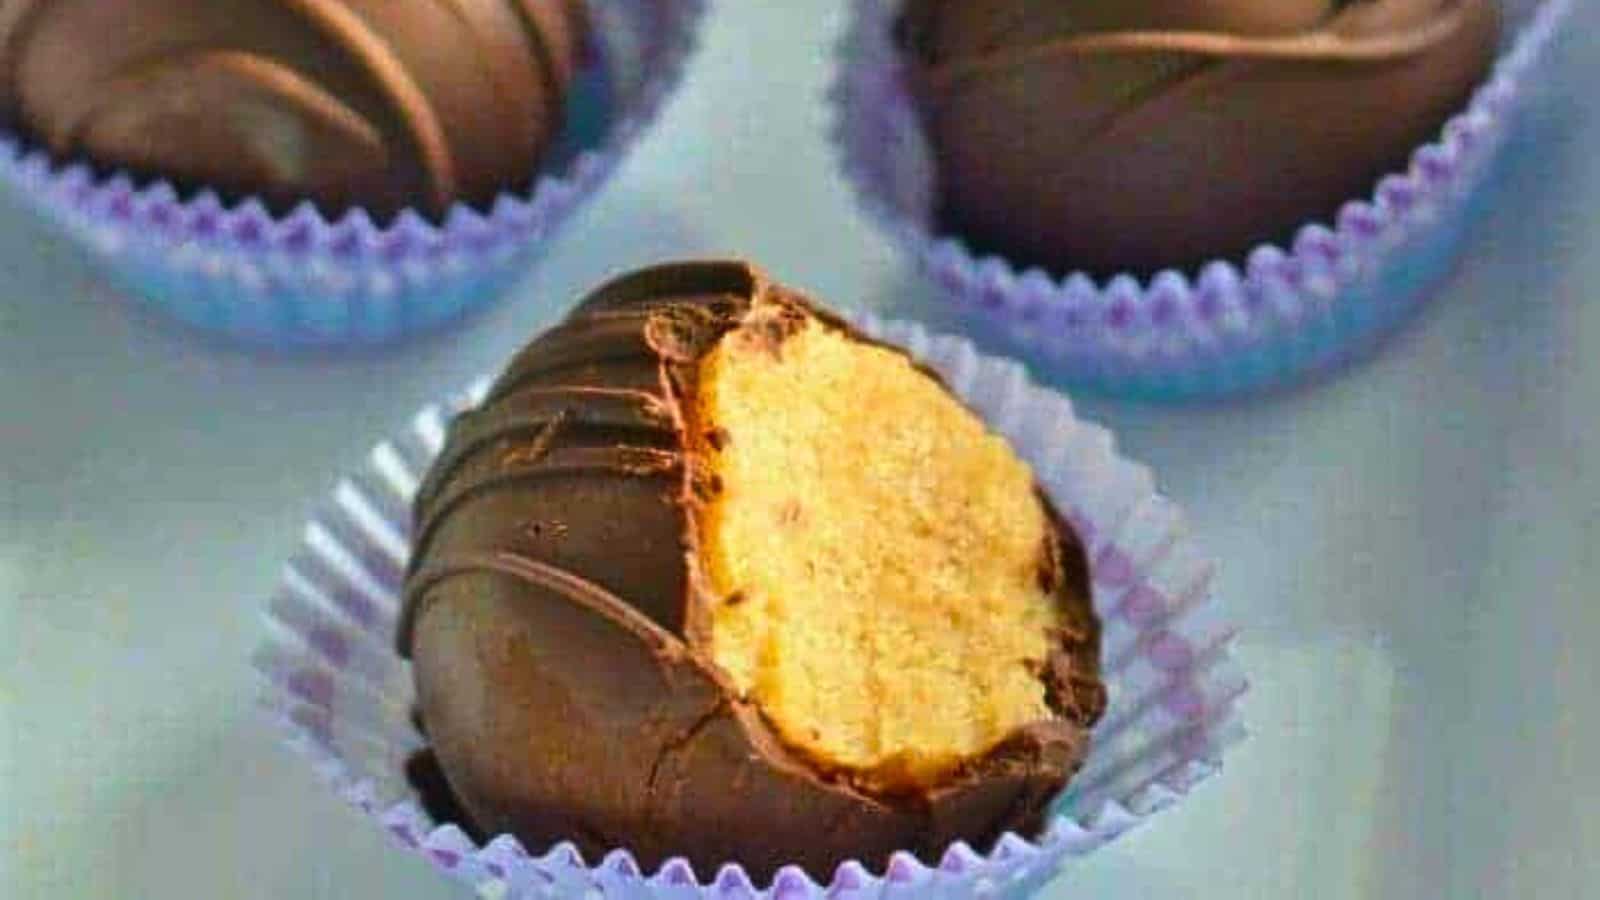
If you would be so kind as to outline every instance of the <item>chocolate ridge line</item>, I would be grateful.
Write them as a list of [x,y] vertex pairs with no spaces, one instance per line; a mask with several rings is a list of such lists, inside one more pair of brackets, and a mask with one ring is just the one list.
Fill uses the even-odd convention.
[[536,67],[543,76],[541,86],[549,108],[559,117],[565,105],[565,93],[573,74],[562,70],[555,57],[556,51],[545,38],[548,33],[548,22],[541,22],[537,11],[540,0],[513,0],[509,3],[512,17],[518,22],[519,32],[537,60]]
[[484,408],[501,401],[520,390],[534,379],[575,366],[622,360],[651,361],[650,347],[644,336],[642,325],[649,313],[625,316],[586,317],[570,319],[552,328],[515,356],[492,386],[483,401]]
[[99,84],[94,96],[75,110],[68,109],[52,130],[42,135],[47,144],[63,151],[79,145],[85,135],[107,111],[117,109],[146,89],[149,83],[180,67],[194,70],[212,64],[226,68],[286,100],[303,113],[340,130],[359,144],[380,154],[384,152],[382,135],[370,120],[300,72],[266,54],[201,46],[131,58]]
[[726,259],[661,264],[632,271],[615,277],[591,291],[575,306],[570,315],[574,317],[623,308],[666,298],[678,298],[678,302],[695,297],[725,296],[750,299],[763,290],[768,278],[757,268],[739,260]]
[[[514,83],[524,76],[534,83],[534,91],[548,101],[557,93],[542,66],[532,65],[519,76],[515,71],[519,61],[527,63],[527,55],[517,53],[499,33],[503,30],[495,22],[485,21],[494,5],[464,0],[433,0],[463,25],[479,51],[477,61],[492,84],[500,107],[509,110],[524,106],[516,101],[525,96]],[[520,138],[530,122],[512,123],[501,123],[502,129],[507,130],[511,139],[526,145]],[[527,34],[524,27],[520,43],[535,55],[543,55],[542,42]],[[521,27],[520,16],[513,10],[511,17],[518,20]],[[549,105],[559,110],[559,102]]]
[[413,626],[421,617],[433,588],[448,578],[483,572],[495,572],[544,587],[612,621],[648,643],[653,650],[675,651],[674,656],[689,657],[688,649],[681,641],[603,587],[572,572],[506,550],[483,553],[466,553],[431,562],[410,578],[402,596],[405,611],[398,625],[399,644],[404,647],[410,646]]
[[428,182],[423,189],[436,207],[443,209],[458,192],[459,185],[449,141],[430,99],[403,64],[397,60],[393,50],[362,16],[349,9],[324,0],[278,0],[284,7],[299,14],[321,33],[352,54],[360,65],[378,84],[380,91],[397,109],[402,126],[407,130],[421,158]]
[[1445,41],[1465,23],[1464,7],[1457,3],[1432,19],[1401,31],[1370,35],[1343,35],[1336,30],[1352,11],[1346,10],[1315,31],[1287,36],[1242,36],[1219,32],[1193,31],[1133,31],[1087,34],[1055,39],[1031,47],[1006,52],[985,54],[969,59],[919,65],[918,78],[931,88],[948,88],[960,81],[1013,68],[1028,63],[1060,56],[1160,52],[1184,53],[1217,58],[1307,62],[1382,62],[1416,56]]
[[423,557],[443,519],[466,501],[491,490],[514,484],[592,472],[612,472],[637,477],[671,476],[682,466],[682,454],[653,448],[622,446],[611,448],[580,447],[555,450],[524,462],[518,462],[494,474],[464,485],[435,499],[426,517],[419,522],[413,540],[412,560]]
[[419,507],[432,503],[440,490],[455,476],[457,468],[495,440],[535,431],[559,416],[564,428],[602,428],[635,430],[646,433],[668,433],[671,424],[658,399],[644,391],[576,385],[555,385],[526,388],[508,396],[498,404],[467,411],[455,419],[449,443],[429,469],[414,502]]

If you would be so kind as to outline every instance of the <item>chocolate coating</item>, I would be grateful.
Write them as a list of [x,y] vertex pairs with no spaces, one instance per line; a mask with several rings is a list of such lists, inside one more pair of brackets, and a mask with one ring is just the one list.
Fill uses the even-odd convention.
[[877,865],[900,848],[933,859],[957,838],[982,847],[1006,829],[1035,829],[1050,799],[1082,763],[1089,729],[1106,703],[1098,672],[1098,625],[1089,605],[1087,565],[1079,541],[1052,510],[1060,554],[1041,561],[1066,621],[1042,676],[1055,717],[1024,727],[934,790],[884,797],[819,773],[802,753],[787,747],[711,658],[708,645],[709,592],[702,591],[690,515],[711,486],[686,452],[683,412],[700,358],[758,302],[781,302],[847,327],[742,263],[705,262],[645,269],[602,287],[515,357],[481,407],[461,415],[416,498],[416,537],[398,646],[413,659],[420,706],[431,745],[455,795],[483,833],[513,832],[532,849],[570,838],[591,856],[625,846],[647,867],[684,855],[704,874],[735,861],[762,879],[792,861],[823,880],[846,858]]
[[259,196],[278,211],[309,198],[328,216],[359,206],[382,218],[409,207],[439,217],[454,200],[480,205],[529,182],[542,152],[560,127],[564,92],[574,75],[585,28],[581,0],[8,0],[0,5],[0,111],[59,158],[84,156],[98,164],[174,180],[187,187],[211,187],[231,197]]
[[1496,0],[1200,0],[1099,3],[1092,0],[910,0],[900,26],[921,117],[936,158],[944,224],[980,248],[1055,271],[1146,272],[1241,256],[1261,242],[1287,240],[1300,223],[1331,220],[1343,202],[1369,195],[1380,175],[1403,168],[1411,151],[1433,137],[1487,73],[1501,22]]

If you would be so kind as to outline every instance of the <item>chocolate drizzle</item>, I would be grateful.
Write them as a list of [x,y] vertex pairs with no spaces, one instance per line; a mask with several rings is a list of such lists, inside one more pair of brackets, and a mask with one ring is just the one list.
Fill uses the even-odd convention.
[[698,570],[692,511],[718,489],[715,475],[690,463],[696,441],[727,440],[700,429],[687,413],[700,358],[736,326],[780,351],[783,337],[810,313],[841,329],[845,324],[739,262],[668,265],[627,275],[597,290],[562,323],[517,355],[479,408],[461,415],[417,498],[415,546],[398,640],[401,653],[412,657],[430,742],[457,797],[483,833],[514,832],[533,850],[569,838],[595,856],[610,849],[598,835],[618,839],[651,868],[673,854],[687,856],[705,873],[734,860],[763,877],[792,861],[823,877],[847,857],[877,863],[899,848],[932,858],[958,838],[982,847],[1004,830],[1036,828],[1048,800],[1082,762],[1089,727],[1105,706],[1098,678],[1098,629],[1087,602],[1087,566],[1075,535],[1051,512],[1059,536],[1043,562],[1067,616],[1057,651],[1041,675],[1058,718],[1026,727],[936,789],[906,795],[878,796],[787,746],[712,660],[707,646],[709,609],[739,598],[713,596]]
[[1037,5],[1019,0],[910,0],[898,28],[913,92],[939,168],[942,212],[946,224],[982,250],[1004,253],[1018,263],[1101,274],[1195,266],[1213,258],[1240,257],[1258,243],[1289,240],[1295,226],[1334,216],[1343,202],[1369,196],[1380,175],[1403,168],[1411,151],[1432,137],[1483,78],[1494,50],[1500,20],[1497,0],[1183,0],[1102,4],[1086,0]]
[[560,126],[565,92],[573,77],[586,31],[580,3],[518,0],[138,0],[56,0],[5,4],[0,11],[0,110],[59,158],[86,155],[95,163],[177,181],[185,187],[211,187],[234,198],[255,195],[279,211],[311,199],[330,217],[359,206],[382,218],[409,207],[440,217],[455,200],[482,206],[503,190],[521,188]]
[[1335,16],[1320,30],[1288,35],[1247,35],[1195,30],[1127,30],[1067,35],[1032,45],[931,64],[921,74],[929,86],[948,86],[965,79],[1024,65],[1059,55],[1115,55],[1148,51],[1191,54],[1219,59],[1250,59],[1340,63],[1397,62],[1435,48],[1466,27],[1468,17],[1462,6],[1456,5],[1442,10],[1437,16],[1372,34],[1347,27],[1354,15]]

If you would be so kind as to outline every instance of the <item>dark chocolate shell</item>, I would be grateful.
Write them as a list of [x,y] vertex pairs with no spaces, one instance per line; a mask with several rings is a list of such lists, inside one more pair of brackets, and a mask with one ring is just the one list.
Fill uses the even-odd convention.
[[[1364,0],[1328,5],[1320,20],[1318,3],[1285,4],[1281,22],[1260,15],[1260,2],[1162,4],[1160,10],[1089,2],[963,4],[935,2],[912,3],[900,29],[917,103],[936,160],[944,224],[979,248],[1054,271],[1146,272],[1241,256],[1262,242],[1289,240],[1298,224],[1332,220],[1342,203],[1369,195],[1381,175],[1404,168],[1411,151],[1433,137],[1482,80],[1493,56],[1500,22],[1497,0]],[[994,19],[1021,23],[999,28]]]
[[384,218],[409,206],[438,217],[455,201],[484,205],[500,191],[525,185],[562,121],[563,92],[573,76],[584,31],[581,4],[523,0],[64,0],[19,0],[0,9],[0,110],[59,157],[85,156],[99,164],[218,190],[232,197],[255,195],[279,210],[309,198],[330,216],[355,206]]
[[421,712],[433,751],[457,799],[484,835],[509,831],[534,850],[569,839],[590,855],[627,847],[648,867],[684,855],[704,873],[736,861],[762,879],[791,862],[824,879],[846,858],[876,865],[901,848],[932,860],[957,838],[983,847],[1005,830],[1031,830],[1087,752],[1087,731],[1106,702],[1098,676],[1098,627],[1088,602],[1087,567],[1077,537],[1055,516],[1061,559],[1052,560],[1066,624],[1045,676],[1056,718],[1025,727],[938,787],[910,795],[878,796],[817,771],[802,754],[786,747],[708,655],[701,622],[707,599],[697,587],[689,512],[701,487],[684,451],[682,406],[697,361],[757,303],[787,303],[846,327],[743,263],[705,262],[665,266],[630,274],[601,288],[514,358],[481,407],[459,417],[417,497],[415,545],[398,645],[413,660]]

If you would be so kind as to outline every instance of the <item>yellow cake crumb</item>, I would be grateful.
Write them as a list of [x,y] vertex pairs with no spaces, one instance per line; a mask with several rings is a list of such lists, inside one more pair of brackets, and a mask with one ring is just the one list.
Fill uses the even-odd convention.
[[858,341],[810,317],[777,346],[750,327],[728,333],[700,363],[696,418],[705,441],[696,448],[722,487],[697,518],[703,567],[718,599],[711,615],[711,654],[789,742],[824,764],[886,788],[929,784],[992,747],[1021,725],[1050,717],[1039,672],[1060,614],[1038,579],[1041,548],[1053,537],[1030,471],[1002,439],[899,353]]

